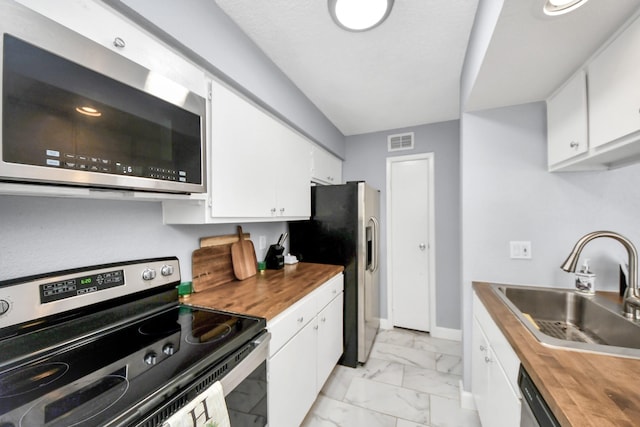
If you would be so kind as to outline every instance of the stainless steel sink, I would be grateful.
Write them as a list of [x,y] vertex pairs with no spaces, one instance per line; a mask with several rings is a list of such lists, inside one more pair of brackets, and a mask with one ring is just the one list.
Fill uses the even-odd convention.
[[625,318],[622,314],[622,306],[601,296],[586,296],[567,289],[544,288],[498,285],[492,285],[493,291],[497,294],[539,341],[545,345],[633,358],[640,358],[640,324]]

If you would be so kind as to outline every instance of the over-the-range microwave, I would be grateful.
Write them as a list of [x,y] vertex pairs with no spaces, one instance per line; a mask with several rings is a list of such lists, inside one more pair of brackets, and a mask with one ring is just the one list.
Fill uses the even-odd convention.
[[2,131],[0,137],[0,181],[64,185],[174,193],[206,193],[205,128],[206,100],[201,96],[128,59],[12,1],[0,0],[0,43],[2,84],[0,90]]

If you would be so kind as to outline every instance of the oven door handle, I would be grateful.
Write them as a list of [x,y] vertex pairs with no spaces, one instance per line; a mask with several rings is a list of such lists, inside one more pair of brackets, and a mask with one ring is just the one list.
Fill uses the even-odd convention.
[[231,392],[258,367],[267,359],[271,334],[267,332],[253,341],[255,346],[249,355],[220,380],[225,396],[226,396]]

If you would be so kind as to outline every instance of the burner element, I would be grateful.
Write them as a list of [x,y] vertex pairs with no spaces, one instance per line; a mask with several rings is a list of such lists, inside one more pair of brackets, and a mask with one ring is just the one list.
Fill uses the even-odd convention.
[[0,399],[18,396],[36,390],[49,384],[62,377],[69,369],[69,365],[61,362],[48,363],[30,366],[11,371],[0,376]]
[[206,344],[221,340],[227,337],[232,331],[232,326],[236,324],[238,320],[236,317],[222,324],[204,324],[198,325],[194,322],[192,329],[192,334],[185,337],[186,342],[190,344]]
[[106,375],[98,379],[88,377],[46,395],[28,410],[20,420],[21,427],[49,424],[55,421],[62,425],[70,427],[78,425],[97,416],[112,406],[125,395],[129,387],[129,381],[121,375]]

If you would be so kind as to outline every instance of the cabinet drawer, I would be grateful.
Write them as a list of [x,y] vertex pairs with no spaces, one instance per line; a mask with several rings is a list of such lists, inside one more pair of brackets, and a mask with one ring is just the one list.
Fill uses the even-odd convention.
[[319,312],[343,291],[343,275],[339,274],[328,281],[320,288],[314,292],[317,303],[317,311]]
[[272,335],[270,343],[269,356],[273,355],[285,344],[300,330],[316,316],[318,311],[316,306],[315,291],[308,295],[268,322],[267,326]]

